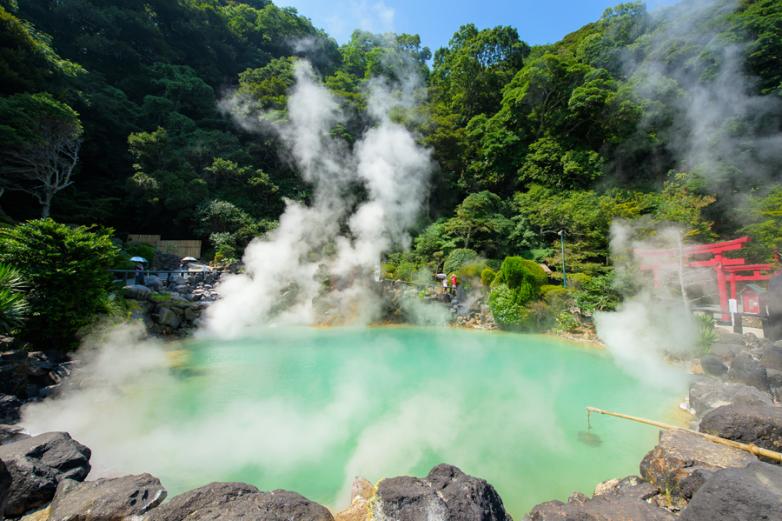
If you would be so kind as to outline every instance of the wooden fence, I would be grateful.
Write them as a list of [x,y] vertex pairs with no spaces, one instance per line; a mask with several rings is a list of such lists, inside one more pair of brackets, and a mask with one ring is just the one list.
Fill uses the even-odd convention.
[[200,259],[201,256],[202,240],[162,240],[160,235],[128,234],[128,241],[145,243],[150,245],[163,252],[183,257],[191,256]]

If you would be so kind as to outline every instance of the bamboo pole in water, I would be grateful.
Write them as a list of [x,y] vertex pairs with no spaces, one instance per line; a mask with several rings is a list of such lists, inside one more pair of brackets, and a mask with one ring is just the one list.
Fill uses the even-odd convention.
[[762,448],[752,444],[747,444],[700,432],[690,429],[664,423],[639,417],[619,413],[588,406],[586,409],[588,413],[598,413],[650,425],[666,430],[678,430],[683,431],[697,435],[715,443],[746,451],[758,456],[760,456],[782,463],[782,453],[777,452]]

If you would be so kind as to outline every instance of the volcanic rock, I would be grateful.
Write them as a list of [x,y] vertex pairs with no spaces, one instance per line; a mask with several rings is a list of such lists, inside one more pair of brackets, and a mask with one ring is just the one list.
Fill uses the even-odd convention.
[[25,439],[30,438],[30,436],[23,432],[23,428],[17,425],[8,425],[0,424],[0,445],[8,444]]
[[5,424],[16,423],[20,418],[20,409],[23,403],[16,396],[10,395],[0,394],[0,424]]
[[28,383],[26,367],[26,353],[23,351],[7,351],[0,353],[0,393],[12,395],[22,398],[27,398],[27,387]]
[[166,307],[161,307],[158,312],[157,320],[161,325],[175,329],[180,326],[181,320],[179,315],[170,309]]
[[524,517],[524,521],[626,521],[630,520],[647,521],[672,521],[676,519],[672,513],[649,502],[650,499],[658,495],[657,488],[633,476],[618,480],[612,480],[601,487],[601,493],[589,498],[582,494],[573,494],[566,503],[559,501],[550,501],[536,506]]
[[445,464],[441,464],[434,467],[425,478],[430,485],[445,502],[447,513],[447,519],[466,521],[510,521],[510,517],[506,514],[502,500],[494,488],[484,480],[467,475],[456,467]]
[[166,491],[158,479],[148,474],[142,474],[111,479],[102,479],[80,483],[70,479],[62,480],[59,484],[51,508],[49,521],[120,521],[131,516],[141,516],[161,503],[166,498]]
[[680,521],[769,521],[782,519],[782,467],[759,462],[755,462],[744,468],[733,468],[719,471],[700,488],[680,516]]
[[744,352],[745,348],[744,343],[732,342],[718,341],[711,346],[710,351],[713,354],[723,359],[732,359],[740,353]]
[[374,519],[393,519],[397,521],[423,521],[434,518],[452,521],[506,521],[511,519],[505,511],[502,501],[494,488],[484,480],[467,475],[459,469],[450,465],[442,464],[434,467],[424,479],[405,476],[386,479],[382,480],[378,486],[373,508]]
[[733,403],[749,405],[772,405],[772,399],[769,393],[760,391],[754,387],[736,383],[725,383],[713,378],[704,378],[691,383],[689,393],[689,405],[699,416],[714,408]]
[[727,374],[728,380],[753,386],[762,391],[769,391],[769,384],[766,369],[748,353],[741,353],[735,357]]
[[379,484],[374,509],[374,517],[381,519],[392,519],[396,521],[426,521],[430,519],[446,519],[447,508],[445,502],[438,495],[428,482],[422,479],[408,476],[383,479]]
[[143,301],[149,299],[153,293],[151,289],[143,285],[128,285],[123,287],[122,291],[125,298],[134,300],[138,300]]
[[695,434],[680,430],[661,431],[658,445],[645,456],[640,465],[641,477],[674,499],[680,498],[689,499],[715,470],[732,467],[743,467],[758,459],[746,452],[713,443]]
[[73,440],[66,432],[51,432],[0,446],[0,458],[5,464],[12,477],[12,482],[4,512],[6,516],[19,516],[27,511],[45,504],[53,498],[59,483],[64,479],[83,480],[90,471],[89,459],[91,454],[90,449]]
[[728,367],[723,363],[719,357],[713,354],[707,354],[700,358],[700,364],[705,374],[716,376],[721,376],[728,372]]
[[12,478],[10,474],[2,460],[0,460],[0,518],[4,517],[2,516],[7,497],[10,490]]
[[759,405],[750,406],[748,405],[732,404],[715,409],[706,414],[701,421],[699,430],[706,433],[776,451],[782,451],[782,407],[775,407]]
[[254,486],[242,483],[224,483],[216,482],[178,495],[163,505],[151,511],[148,517],[148,521],[179,521],[185,519],[200,519],[200,514],[204,509],[217,508],[245,495],[259,493],[258,489]]
[[185,519],[189,521],[218,521],[243,519],[269,521],[334,521],[328,509],[293,492],[278,490],[270,492],[259,492],[255,487],[239,483],[214,483],[173,498],[171,502],[151,511],[148,517],[149,521],[180,521]]
[[782,348],[778,347],[770,347],[764,351],[761,360],[761,364],[767,369],[772,369],[778,371],[782,371]]

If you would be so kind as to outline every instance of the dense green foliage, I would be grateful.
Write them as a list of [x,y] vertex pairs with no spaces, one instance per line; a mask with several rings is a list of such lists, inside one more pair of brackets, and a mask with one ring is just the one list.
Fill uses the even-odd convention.
[[492,283],[488,302],[495,320],[500,327],[512,329],[519,329],[532,326],[528,323],[530,316],[530,311],[527,305],[539,297],[541,287],[547,280],[547,276],[537,263],[520,257],[506,257],[502,263]]
[[30,306],[29,315],[23,326],[22,337],[42,348],[67,350],[74,346],[80,329],[90,324],[100,312],[106,309],[111,279],[108,269],[117,264],[119,251],[112,241],[111,230],[91,230],[85,227],[72,228],[49,219],[40,219],[0,230],[0,262],[16,267],[27,284],[26,296]]
[[11,334],[22,325],[29,309],[27,301],[23,292],[25,285],[21,274],[17,269],[10,265],[0,263],[0,334]]
[[[544,312],[562,317],[557,326],[565,328],[570,308],[584,315],[614,306],[617,300],[609,259],[610,228],[618,220],[632,221],[648,236],[662,225],[678,225],[693,240],[732,238],[744,232],[755,238],[747,257],[767,261],[782,242],[782,193],[778,187],[782,170],[782,0],[713,0],[675,5],[651,15],[641,2],[623,3],[555,44],[530,47],[515,28],[504,26],[481,29],[470,23],[456,29],[447,46],[432,53],[416,35],[357,32],[341,46],[293,9],[276,7],[270,0],[152,0],[140,3],[111,0],[0,0],[0,107],[4,173],[14,166],[8,153],[30,157],[47,143],[41,114],[54,111],[67,117],[73,138],[83,141],[71,184],[56,193],[51,214],[62,222],[109,225],[123,232],[161,233],[169,238],[204,238],[221,261],[238,258],[249,240],[273,228],[286,199],[306,200],[311,194],[273,134],[255,134],[232,121],[226,112],[238,98],[270,118],[285,118],[296,58],[308,58],[347,115],[331,132],[351,146],[368,126],[366,87],[372,78],[398,79],[418,75],[416,111],[394,116],[411,128],[435,159],[429,202],[409,252],[390,252],[383,271],[408,281],[442,271],[488,285],[501,322],[520,327],[540,322]],[[552,267],[550,291],[539,291],[545,280],[508,285],[501,261],[521,256]],[[19,221],[39,215],[38,193],[17,191],[6,174],[0,193],[4,213]],[[571,274],[569,291],[553,291],[564,259]],[[561,255],[560,232],[564,235],[565,260]]]

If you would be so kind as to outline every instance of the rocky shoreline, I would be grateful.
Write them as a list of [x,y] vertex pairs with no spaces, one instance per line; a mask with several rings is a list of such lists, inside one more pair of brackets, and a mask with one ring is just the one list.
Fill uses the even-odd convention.
[[[61,431],[30,437],[15,426],[23,401],[40,400],[55,393],[74,362],[51,359],[42,352],[5,351],[0,354],[0,423],[0,465],[0,512],[8,519],[31,521],[66,521],[256,519],[275,521],[362,521],[379,520],[424,521],[442,520],[489,521],[511,519],[493,486],[450,465],[438,465],[424,478],[404,476],[384,479],[376,484],[356,478],[349,508],[336,514],[294,492],[279,490],[264,492],[251,485],[239,483],[215,483],[184,493],[165,502],[166,490],[157,478],[147,474],[89,481],[91,450]],[[550,501],[535,506],[522,520],[529,521],[651,521],[782,520],[782,467],[735,448],[718,445],[686,431],[662,431],[657,445],[640,461],[639,475],[599,483],[591,497],[576,492],[565,501]],[[696,374],[690,386],[687,407],[693,416],[692,429],[775,451],[782,451],[782,347],[752,336],[722,333],[707,355],[692,361],[692,372]],[[159,303],[154,296],[162,293],[149,290],[132,296],[144,305],[146,317],[166,316],[162,309],[204,307],[200,300],[171,296]],[[153,320],[146,326],[152,331],[166,326]],[[176,336],[175,329],[158,329],[162,334]]]

